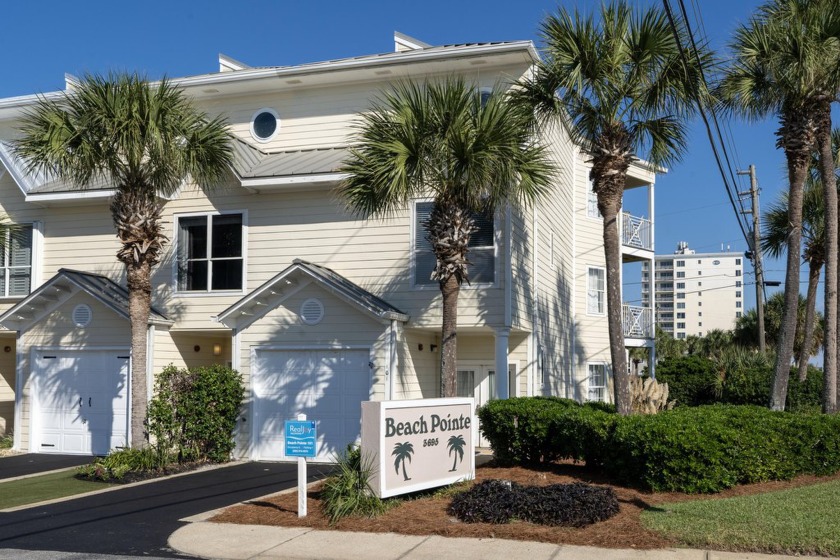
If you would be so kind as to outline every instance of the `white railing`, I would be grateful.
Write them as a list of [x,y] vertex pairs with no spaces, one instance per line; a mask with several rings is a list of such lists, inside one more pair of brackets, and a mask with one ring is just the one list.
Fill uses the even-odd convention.
[[633,306],[628,304],[622,304],[623,330],[624,336],[630,338],[653,338],[654,334],[652,309],[649,307]]
[[649,219],[633,216],[625,211],[622,215],[622,243],[626,246],[643,249],[653,250],[652,227],[652,223]]

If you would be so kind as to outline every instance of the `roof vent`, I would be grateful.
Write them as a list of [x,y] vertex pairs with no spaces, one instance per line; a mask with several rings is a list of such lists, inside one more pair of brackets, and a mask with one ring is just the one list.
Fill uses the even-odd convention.
[[310,298],[301,303],[300,316],[304,324],[313,325],[320,323],[324,316],[324,307],[321,301],[315,298]]
[[92,319],[92,309],[86,304],[78,304],[73,310],[72,315],[72,319],[75,325],[80,328],[83,328],[89,325]]

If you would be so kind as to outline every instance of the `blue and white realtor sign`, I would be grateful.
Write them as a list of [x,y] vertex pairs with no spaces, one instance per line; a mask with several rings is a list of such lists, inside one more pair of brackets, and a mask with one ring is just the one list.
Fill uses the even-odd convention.
[[285,447],[284,455],[287,457],[316,457],[317,430],[315,421],[289,420],[285,422],[285,431],[284,435]]

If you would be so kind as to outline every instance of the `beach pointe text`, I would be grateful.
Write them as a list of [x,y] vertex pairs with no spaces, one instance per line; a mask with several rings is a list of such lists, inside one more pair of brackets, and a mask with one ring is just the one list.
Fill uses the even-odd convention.
[[388,438],[396,436],[413,435],[461,430],[469,429],[471,425],[471,417],[462,415],[452,419],[451,414],[444,418],[436,414],[431,414],[429,424],[422,414],[417,421],[411,422],[407,421],[403,422],[396,422],[392,417],[385,417],[385,437]]

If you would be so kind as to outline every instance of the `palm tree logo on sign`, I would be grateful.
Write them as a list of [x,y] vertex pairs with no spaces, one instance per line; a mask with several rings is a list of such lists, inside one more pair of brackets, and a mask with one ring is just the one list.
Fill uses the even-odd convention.
[[399,474],[400,465],[402,465],[404,481],[412,480],[407,474],[405,461],[411,462],[411,457],[414,453],[413,444],[409,442],[395,444],[392,454],[395,458],[395,470],[397,474]]
[[454,435],[449,438],[447,446],[449,450],[449,455],[455,455],[453,466],[449,472],[453,472],[457,469],[458,460],[463,461],[464,455],[464,449],[466,445],[463,435]]

